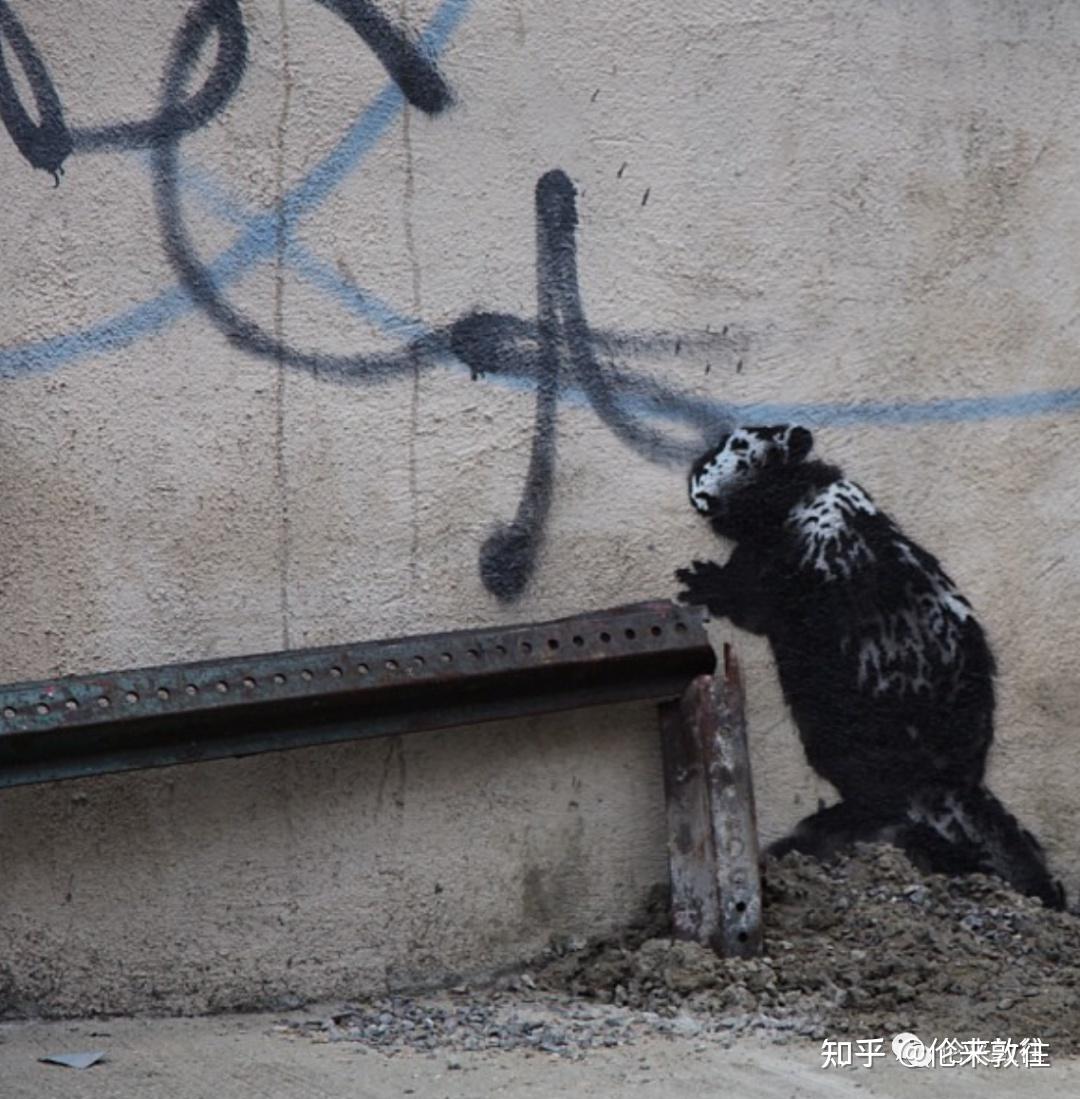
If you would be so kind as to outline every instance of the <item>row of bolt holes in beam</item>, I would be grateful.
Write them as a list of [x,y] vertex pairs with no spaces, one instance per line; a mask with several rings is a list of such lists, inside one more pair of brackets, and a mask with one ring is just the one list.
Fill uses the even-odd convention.
[[[230,689],[230,682],[220,679],[209,688],[219,694],[227,694]],[[109,709],[112,705],[111,697],[103,694],[92,703],[100,709]],[[401,671],[401,662],[395,659],[387,659],[383,665],[388,672]],[[254,690],[258,685],[254,677],[248,676],[241,680],[242,689],[249,691]],[[518,645],[522,654],[530,655],[536,647],[532,641],[524,640]],[[485,654],[481,648],[469,648],[465,654],[474,661],[481,660]],[[162,701],[170,701],[172,693],[168,687],[158,687],[156,697]],[[43,716],[52,711],[48,703],[37,703],[33,708],[34,713]],[[336,665],[329,668],[327,675],[333,679],[341,679],[345,669]],[[417,655],[411,658],[412,668],[417,669],[426,666],[426,657]],[[135,704],[140,701],[139,693],[129,690],[124,696],[125,703]],[[287,676],[279,671],[272,676],[273,685],[280,686],[287,682]],[[367,663],[358,663],[355,669],[358,676],[367,676],[371,670]],[[183,688],[186,695],[195,696],[200,693],[200,687],[192,683]],[[64,710],[75,711],[80,707],[76,699],[68,699],[63,704]],[[306,668],[300,672],[300,679],[308,683],[314,679],[315,673]],[[444,664],[452,664],[455,656],[450,652],[442,652],[438,660]],[[548,650],[555,651],[560,648],[559,638],[548,638],[546,644]],[[491,651],[499,657],[508,655],[507,647],[498,643]],[[3,717],[10,720],[18,715],[18,711],[10,706],[3,709]],[[574,647],[582,648],[586,640],[580,635],[574,635],[571,640]],[[662,626],[654,625],[649,628],[649,634],[655,638],[663,634]],[[628,627],[623,634],[628,641],[636,640],[638,632]],[[607,644],[613,640],[610,633],[602,632],[597,635],[600,642]],[[675,633],[685,633],[686,626],[678,621],[674,626]]]

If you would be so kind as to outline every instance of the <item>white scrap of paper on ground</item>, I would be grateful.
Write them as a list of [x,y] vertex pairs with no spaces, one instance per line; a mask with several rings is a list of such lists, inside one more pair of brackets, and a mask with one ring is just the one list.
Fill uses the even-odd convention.
[[50,1055],[40,1058],[41,1062],[54,1064],[77,1069],[85,1069],[101,1061],[105,1056],[104,1051],[91,1052],[65,1053]]

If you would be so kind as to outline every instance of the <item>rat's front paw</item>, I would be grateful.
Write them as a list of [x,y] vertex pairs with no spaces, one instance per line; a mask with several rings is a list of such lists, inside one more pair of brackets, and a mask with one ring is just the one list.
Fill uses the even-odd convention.
[[723,587],[723,567],[713,562],[694,560],[690,568],[681,568],[675,571],[676,580],[685,588],[676,595],[680,602],[692,604],[708,604],[718,597]]

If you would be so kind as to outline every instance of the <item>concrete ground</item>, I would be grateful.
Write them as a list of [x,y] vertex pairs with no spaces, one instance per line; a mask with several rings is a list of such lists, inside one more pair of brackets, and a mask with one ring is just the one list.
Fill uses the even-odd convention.
[[[655,1036],[626,1047],[593,1051],[581,1062],[522,1052],[401,1054],[391,1057],[352,1043],[328,1044],[274,1030],[281,1016],[245,1015],[173,1019],[122,1019],[0,1025],[0,1096],[4,1099],[230,1099],[251,1096],[268,1099],[347,1099],[410,1095],[420,1099],[450,1099],[494,1095],[527,1096],[560,1092],[577,1096],[714,1097],[720,1088],[743,1099],[802,1099],[806,1097],[899,1097],[948,1095],[953,1099],[1003,1099],[1023,1092],[1025,1099],[1080,1094],[1080,1060],[1059,1060],[1047,1068],[905,1069],[890,1058],[869,1068],[822,1069],[819,1042],[779,1045],[742,1040],[727,1048],[717,1042]],[[44,1064],[38,1059],[50,1053],[104,1050],[108,1059],[84,1071]]]

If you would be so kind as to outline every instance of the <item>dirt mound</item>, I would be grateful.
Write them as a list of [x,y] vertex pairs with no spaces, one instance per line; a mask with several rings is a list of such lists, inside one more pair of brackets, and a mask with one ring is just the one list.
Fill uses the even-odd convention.
[[663,1016],[688,1013],[708,1020],[707,1029],[790,1031],[816,1038],[887,1036],[908,1029],[925,1038],[1042,1038],[1057,1055],[1080,1050],[1080,918],[1044,909],[1039,901],[1018,895],[995,879],[977,875],[955,878],[921,874],[896,848],[866,846],[828,866],[796,854],[767,863],[764,901],[765,954],[754,960],[719,959],[704,947],[669,940],[656,922],[618,943],[594,944],[554,957],[533,972],[537,986]]
[[960,878],[922,875],[896,848],[864,847],[828,866],[796,854],[766,863],[764,957],[750,960],[720,959],[707,947],[671,940],[667,897],[658,895],[644,919],[616,942],[556,941],[527,968],[482,987],[463,985],[441,994],[422,997],[389,996],[370,1003],[349,1005],[328,1017],[282,1023],[282,1032],[328,1042],[357,1041],[392,1055],[406,1049],[450,1052],[452,1069],[456,1051],[517,1050],[578,1059],[594,1048],[630,1045],[646,1034],[728,1043],[749,1032],[771,1039],[883,1038],[909,1030],[923,1039],[1042,1039],[1052,1059],[1080,1051],[1080,918],[1044,909],[1039,901],[1017,895],[997,880],[977,875]]

